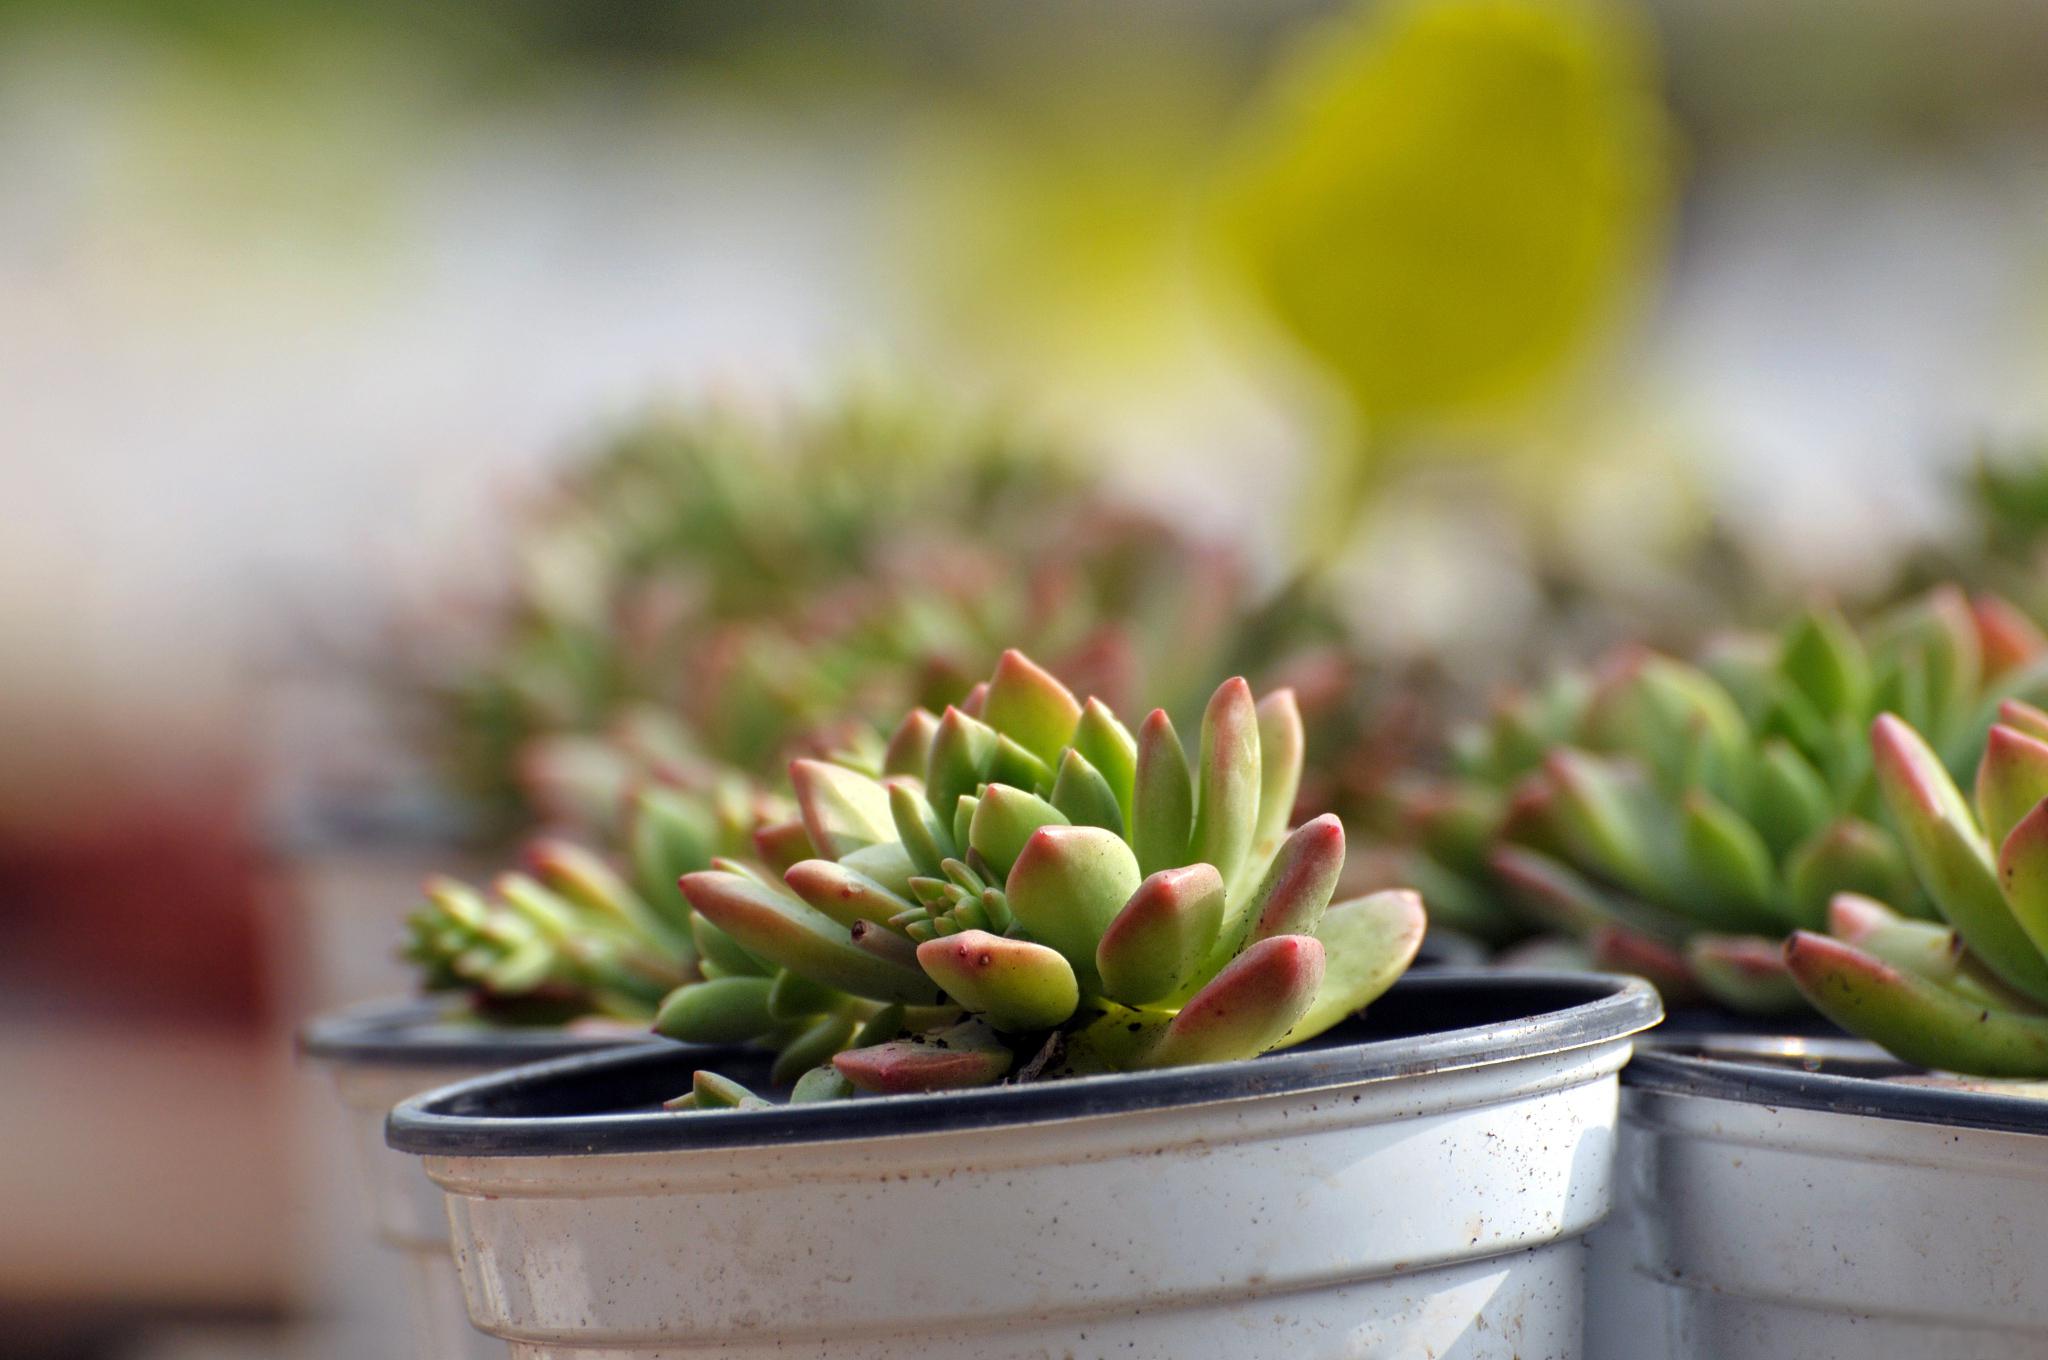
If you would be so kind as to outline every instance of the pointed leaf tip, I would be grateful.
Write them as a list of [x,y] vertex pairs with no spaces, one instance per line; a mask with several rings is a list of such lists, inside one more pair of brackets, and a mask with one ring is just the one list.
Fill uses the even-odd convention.
[[1082,715],[1082,705],[1061,681],[1021,652],[1011,648],[1003,653],[988,686],[981,716],[990,726],[1010,736],[1048,765],[1056,763],[1061,750],[1072,740]]

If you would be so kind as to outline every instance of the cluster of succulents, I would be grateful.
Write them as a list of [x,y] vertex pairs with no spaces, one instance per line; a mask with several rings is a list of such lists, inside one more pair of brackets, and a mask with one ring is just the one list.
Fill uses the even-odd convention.
[[[1155,709],[1133,734],[1099,698],[1084,701],[1020,652],[1006,651],[990,679],[942,713],[913,709],[872,767],[800,758],[789,769],[799,819],[759,829],[753,858],[723,858],[680,879],[695,919],[703,980],[680,986],[660,1006],[657,1031],[698,1042],[761,1041],[779,1050],[772,1077],[804,1101],[865,1093],[941,1090],[1057,1075],[1239,1059],[1314,1037],[1374,999],[1407,967],[1424,931],[1420,898],[1400,889],[1333,903],[1345,851],[1342,822],[1326,815],[1289,829],[1303,764],[1304,728],[1292,693],[1280,690],[1257,702],[1245,680],[1228,680],[1209,699],[1192,762],[1170,716]],[[706,1072],[677,1104],[692,1108],[746,1105],[759,1098],[725,1077]]]
[[[537,737],[606,731],[638,701],[685,716],[698,757],[764,774],[782,758],[784,743],[823,716],[844,712],[861,645],[881,645],[867,583],[891,575],[891,562],[920,553],[936,524],[980,533],[1047,522],[1073,506],[1085,483],[1058,454],[992,420],[954,415],[928,404],[857,390],[820,410],[768,416],[719,407],[641,419],[611,438],[522,516],[514,536],[516,579],[507,603],[478,621],[472,638],[438,620],[417,663],[443,714],[435,729],[455,774],[472,796],[516,808],[523,798],[519,774]],[[818,657],[819,642],[837,643],[833,656]]]
[[1027,442],[995,422],[942,416],[923,406],[853,398],[816,416],[772,422],[715,411],[631,428],[538,508],[518,539],[523,571],[510,604],[459,657],[438,660],[439,734],[464,787],[498,809],[501,826],[532,819],[606,839],[617,836],[627,797],[647,780],[707,780],[729,769],[772,780],[791,756],[825,757],[880,746],[876,727],[915,705],[937,711],[960,701],[1005,645],[1023,645],[1074,687],[1124,706],[1141,694],[1187,720],[1218,675],[1240,672],[1298,689],[1326,760],[1308,777],[1307,794],[1321,806],[1359,807],[1378,794],[1379,752],[1402,728],[1404,710],[1367,704],[1363,661],[1324,593],[1305,584],[1262,594],[1238,553],[1158,516],[1119,505],[1056,450]]
[[1823,932],[1797,931],[1783,945],[1786,967],[1804,995],[1827,1017],[1919,1065],[1994,1077],[2048,1078],[2048,713],[2018,700],[2002,702],[1977,764],[1973,799],[1963,795],[1944,760],[1916,729],[1891,713],[1878,717],[1869,734],[1877,777],[1920,884],[1939,913],[1940,922],[1909,918],[1868,897],[1847,893],[1834,899]]
[[777,820],[787,809],[732,779],[708,790],[650,784],[633,796],[621,868],[608,855],[573,841],[544,834],[526,847],[521,868],[501,874],[485,889],[442,875],[426,883],[424,904],[407,919],[402,953],[418,969],[425,991],[461,994],[471,1014],[500,1024],[559,1024],[589,1016],[645,1022],[673,989],[701,975],[693,918],[674,887],[679,877],[709,865],[719,855],[752,846],[754,829]]
[[2036,682],[2027,669],[2048,647],[2031,620],[1997,599],[1969,600],[1952,588],[1937,590],[1857,629],[1832,608],[1811,609],[1778,639],[1724,643],[1693,664],[1637,649],[1620,654],[1590,676],[1562,676],[1541,694],[1511,698],[1456,743],[1456,775],[1413,791],[1409,818],[1418,850],[1404,865],[1444,919],[1499,942],[1548,931],[1580,940],[1597,963],[1643,972],[1680,996],[1694,987],[1737,1009],[1768,1012],[1800,1004],[1776,946],[1791,930],[1820,928],[1837,893],[1866,894],[1916,916],[1931,910],[1884,810],[1864,731],[1879,713],[1897,713],[1926,735],[1950,766],[1968,761],[1997,696]]

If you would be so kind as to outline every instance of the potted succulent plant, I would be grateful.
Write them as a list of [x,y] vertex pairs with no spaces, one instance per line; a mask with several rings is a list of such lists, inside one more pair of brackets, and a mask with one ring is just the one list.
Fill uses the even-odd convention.
[[707,976],[665,1000],[657,1026],[682,1038],[756,1041],[774,1052],[701,1069],[693,1056],[651,1049],[523,1069],[405,1102],[388,1134],[445,1188],[472,1319],[528,1356],[679,1355],[1259,1357],[1361,1353],[1576,1354],[1582,1234],[1604,1213],[1617,1070],[1659,1007],[1640,981],[1442,973],[1394,985],[1423,935],[1421,901],[1398,889],[1336,902],[1344,828],[1328,816],[1289,830],[1303,748],[1293,697],[1227,681],[1209,701],[1192,761],[1168,715],[1157,710],[1135,731],[1015,652],[960,707],[906,718],[877,769],[799,760],[791,768],[800,832],[764,832],[755,856],[684,876]]
[[[526,871],[501,875],[488,894],[445,876],[427,884],[427,903],[408,922],[407,954],[420,970],[429,997],[379,1002],[316,1019],[301,1034],[301,1050],[331,1075],[348,1116],[370,1190],[378,1236],[409,1254],[415,1289],[415,1332],[421,1355],[439,1360],[455,1354],[503,1355],[502,1345],[470,1329],[453,1268],[439,1192],[420,1173],[417,1160],[388,1152],[382,1144],[382,1121],[398,1100],[445,1083],[526,1063],[646,1040],[656,1004],[671,988],[698,975],[689,912],[674,892],[644,893],[596,853],[568,842],[545,838],[528,849]],[[631,839],[635,878],[659,883],[707,863],[734,825],[721,826],[706,804],[670,789],[648,789],[636,800]]]
[[[1861,894],[1834,898],[1827,932],[1797,931],[1782,946],[1787,971],[1817,1010],[1878,1045],[1787,1040],[1761,1047],[1712,1038],[1642,1056],[1626,1077],[1622,1205],[1595,1245],[1595,1276],[1610,1306],[1658,1321],[1601,1345],[1606,1356],[1710,1354],[1730,1360],[1797,1355],[1938,1355],[1980,1360],[2039,1355],[2048,1332],[2048,1007],[2048,713],[2008,700],[1984,743],[1971,806],[1930,744],[1896,715],[1879,716],[1870,737],[1876,779],[1907,854],[1941,922],[1913,919]],[[1667,1349],[1644,1351],[1646,1330]]]
[[1693,664],[1638,649],[1622,652],[1592,677],[1564,676],[1538,695],[1511,698],[1458,742],[1456,775],[1412,790],[1409,815],[1416,850],[1405,869],[1458,924],[1505,943],[1539,931],[1576,939],[1583,959],[1653,977],[1675,1003],[1702,996],[1733,1012],[1780,1017],[1806,1010],[1778,946],[1796,928],[1820,929],[1837,893],[1862,893],[1923,917],[1934,910],[1883,807],[1863,731],[1876,714],[1895,709],[1928,733],[1946,760],[1967,763],[1999,695],[2041,686],[2038,663],[2048,646],[2033,623],[2002,600],[1969,600],[1952,588],[1938,589],[1858,630],[1831,609],[1811,609],[1777,640],[1727,642]]

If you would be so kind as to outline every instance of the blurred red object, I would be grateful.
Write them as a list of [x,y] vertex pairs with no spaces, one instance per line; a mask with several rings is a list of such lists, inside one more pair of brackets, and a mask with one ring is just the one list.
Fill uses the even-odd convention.
[[41,818],[32,827],[0,821],[0,932],[8,946],[0,955],[0,990],[11,1010],[29,1009],[40,1017],[138,1020],[257,1029],[271,1014],[260,906],[259,856],[254,842],[251,780],[232,765],[185,771],[175,792],[161,785],[107,790],[89,817]]

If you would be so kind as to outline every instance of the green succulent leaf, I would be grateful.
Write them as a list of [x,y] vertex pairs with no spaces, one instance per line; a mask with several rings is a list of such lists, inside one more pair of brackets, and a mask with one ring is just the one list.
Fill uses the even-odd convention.
[[887,790],[874,778],[826,761],[799,759],[791,762],[790,778],[802,817],[802,823],[816,854],[836,860],[861,847],[894,840],[894,825]]
[[829,987],[878,1000],[923,1004],[933,1000],[934,987],[923,975],[863,950],[853,943],[847,928],[787,892],[725,873],[708,871],[685,876],[681,886],[694,907],[748,951]]
[[1105,777],[1077,750],[1069,748],[1061,758],[1051,793],[1050,803],[1072,824],[1098,826],[1121,835],[1125,826],[1123,811],[1116,794]]
[[[968,844],[998,879],[1006,878],[1029,839],[1040,827],[1069,825],[1068,818],[1053,804],[1033,794],[1005,784],[990,783],[981,795],[970,823]],[[972,890],[979,893],[979,883]]]
[[1847,943],[1809,932],[1795,932],[1784,945],[1785,964],[1801,991],[1818,1010],[1844,1028],[1876,1042],[1905,1061],[1929,1067],[1993,1077],[2048,1078],[2048,1015],[1994,1010],[1927,979],[1913,975]]
[[916,955],[925,972],[955,1001],[1000,1031],[1032,1031],[1052,1028],[1072,1017],[1079,1002],[1079,987],[1073,969],[1060,953],[1045,946],[972,929],[919,945]]
[[1046,765],[1054,765],[1074,736],[1083,713],[1081,704],[1059,680],[1015,649],[1003,652],[989,685],[982,714],[987,724],[1014,739]]
[[1101,987],[1094,960],[1099,939],[1142,882],[1132,849],[1120,837],[1099,828],[1048,826],[1034,832],[1008,876],[1004,894],[1017,923],[1034,940],[1046,944],[1065,956],[1085,991],[1093,995]]
[[1194,813],[1194,791],[1185,749],[1166,712],[1155,709],[1141,726],[1137,742],[1131,840],[1140,868],[1147,874],[1189,863],[1190,836]]
[[662,1002],[653,1026],[655,1033],[686,1042],[709,1044],[728,1044],[752,1040],[770,1032],[779,1022],[769,1005],[774,982],[764,977],[730,977],[688,984],[675,990]]
[[1074,737],[1074,748],[1104,779],[1115,794],[1124,826],[1133,826],[1133,804],[1137,765],[1137,741],[1108,707],[1097,699],[1091,698],[1085,703]]
[[1249,687],[1241,677],[1225,681],[1211,698],[1202,722],[1193,828],[1188,850],[1190,860],[1214,864],[1227,884],[1234,884],[1249,859],[1257,824],[1262,772],[1256,705]]
[[1198,864],[1157,871],[1141,883],[1104,931],[1096,950],[1096,964],[1105,995],[1128,1006],[1139,1006],[1189,992],[1205,976],[1203,969],[1223,926],[1226,898],[1223,880],[1212,865]]
[[2008,904],[1988,847],[1974,824],[1968,804],[1931,748],[1909,725],[1887,713],[1874,722],[1871,737],[1880,784],[1916,874],[1943,915],[1975,952],[2002,980],[2035,1000],[2048,1000],[2048,964]]

